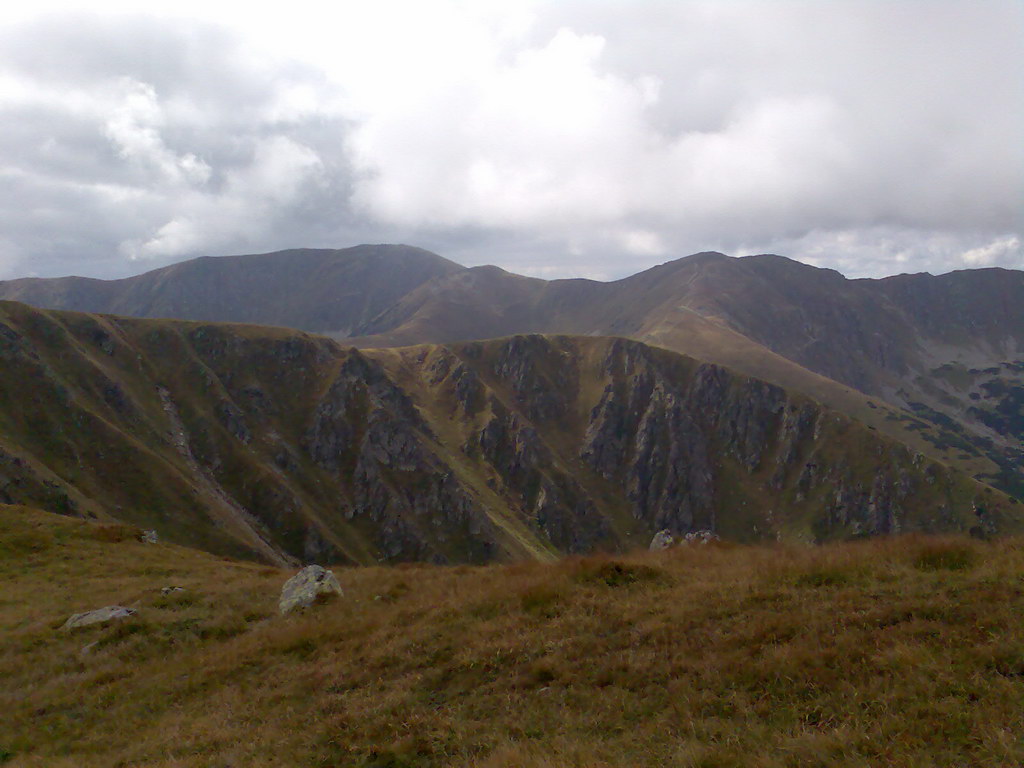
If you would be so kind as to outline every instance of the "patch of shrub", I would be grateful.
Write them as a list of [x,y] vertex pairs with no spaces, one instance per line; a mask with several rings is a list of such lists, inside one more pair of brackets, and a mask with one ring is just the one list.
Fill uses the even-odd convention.
[[549,618],[553,618],[559,614],[564,595],[561,590],[547,584],[533,586],[523,591],[520,596],[520,604],[523,611],[528,614]]
[[212,621],[200,625],[198,633],[201,640],[226,640],[246,632],[248,628],[244,620],[240,615],[228,614],[217,617]]
[[917,569],[925,571],[958,571],[970,569],[976,564],[978,557],[976,550],[965,544],[948,543],[944,544],[931,544],[924,547],[917,553],[913,564]]
[[289,640],[277,650],[281,654],[295,657],[299,659],[307,659],[316,653],[318,647],[317,643],[314,639],[307,637],[300,637]]
[[982,540],[988,540],[989,536],[985,530],[980,526],[974,526],[969,529],[969,533],[970,537],[975,539]]
[[191,606],[196,603],[197,598],[195,594],[188,590],[183,590],[160,595],[153,603],[155,608],[175,611],[184,609]]
[[96,641],[98,649],[116,645],[137,635],[147,635],[152,633],[153,625],[138,616],[134,616],[129,618],[115,621],[103,627],[105,634]]
[[163,636],[171,640],[178,640],[192,638],[198,638],[200,634],[199,619],[195,618],[189,618],[171,622],[162,627],[162,632]]
[[399,754],[391,750],[386,750],[373,753],[362,765],[366,768],[414,768],[421,764],[408,756]]
[[531,682],[536,685],[546,685],[556,680],[558,676],[554,666],[550,661],[543,660],[534,663],[530,669],[530,674]]
[[55,545],[55,537],[50,531],[42,529],[30,529],[13,534],[0,543],[0,551],[5,551],[14,555],[32,554],[46,551]]
[[509,607],[507,602],[503,599],[488,599],[469,605],[465,612],[472,618],[482,620],[489,620],[494,619],[506,613]]
[[143,533],[142,529],[135,526],[123,524],[105,524],[92,527],[92,538],[102,542],[115,543],[119,543],[132,540],[138,540],[142,537]]
[[1017,679],[1024,678],[1024,646],[1012,642],[1000,644],[980,650],[983,657],[985,667],[999,675],[1008,678]]
[[375,598],[387,603],[393,603],[409,593],[410,589],[409,585],[404,581],[398,581]]
[[648,565],[629,563],[613,560],[582,560],[579,565],[577,572],[577,580],[583,583],[601,584],[610,587],[618,587],[629,586],[641,583],[654,583],[667,580],[667,576],[663,570]]
[[373,750],[362,763],[363,768],[417,768],[429,765],[436,765],[434,751],[425,739],[410,738],[387,748]]
[[798,575],[795,580],[795,585],[799,587],[813,587],[813,588],[842,586],[848,584],[850,580],[849,574],[838,569],[832,568],[819,568]]

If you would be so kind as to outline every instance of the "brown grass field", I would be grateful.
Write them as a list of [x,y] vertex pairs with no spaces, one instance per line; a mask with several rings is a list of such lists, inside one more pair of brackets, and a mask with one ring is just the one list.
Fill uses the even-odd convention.
[[[336,568],[346,596],[287,618],[276,615],[276,601],[288,571],[222,559],[177,546],[139,543],[130,527],[90,523],[17,507],[0,507],[0,763],[11,766],[126,766],[301,766],[543,768],[561,766],[1016,766],[1024,764],[1024,541],[906,537],[813,547],[694,546],[657,553],[480,567]],[[139,614],[120,623],[62,632],[67,615],[113,603],[136,606]],[[164,597],[159,589],[170,584],[186,588]]]

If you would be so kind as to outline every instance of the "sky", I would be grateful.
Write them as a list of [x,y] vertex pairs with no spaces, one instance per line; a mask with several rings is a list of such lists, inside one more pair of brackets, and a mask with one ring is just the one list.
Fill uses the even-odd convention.
[[1024,8],[1022,0],[582,0],[518,1],[395,0],[267,3],[44,0],[0,11],[0,279],[73,274],[107,278],[136,274],[189,257],[387,242],[415,244],[467,265],[490,263],[535,276],[615,279],[693,252],[776,253],[856,277],[995,266],[1024,268]]

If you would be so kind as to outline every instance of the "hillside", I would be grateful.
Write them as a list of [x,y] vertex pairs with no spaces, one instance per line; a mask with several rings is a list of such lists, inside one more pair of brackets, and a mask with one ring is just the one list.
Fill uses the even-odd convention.
[[893,531],[1016,531],[1022,523],[1019,503],[797,393],[699,361],[623,339],[527,336],[458,344],[360,352],[302,332],[262,327],[145,320],[37,310],[8,301],[0,305],[0,399],[18,406],[0,411],[0,502],[29,504],[58,512],[114,519],[152,529],[173,542],[271,562],[326,561],[367,564],[382,561],[485,562],[645,546],[654,531],[710,528],[729,539],[818,541]]
[[155,318],[180,318],[208,321],[251,323],[347,333],[367,323],[416,286],[464,268],[427,251],[407,246],[363,245],[340,250],[297,249],[258,255],[198,258],[121,280],[107,281],[76,277],[52,279],[32,278],[0,282],[0,299],[14,300],[48,308]]
[[[462,767],[511,768],[674,766],[1009,766],[1024,763],[1020,729],[1024,667],[1024,557],[1020,543],[902,537],[812,548],[694,546],[649,554],[484,567],[338,568],[346,596],[298,615],[277,616],[276,599],[291,571],[222,559],[166,544],[140,544],[131,530],[0,505],[0,578],[4,579],[0,642],[0,760],[14,768],[252,766]],[[137,614],[119,623],[61,631],[69,614],[113,603],[135,607]]]
[[[349,344],[367,348],[450,342],[532,333],[624,336],[693,356],[807,395],[933,457],[1024,499],[1024,290],[1024,272],[1000,269],[967,270],[946,275],[903,275],[877,280],[848,280],[838,273],[770,255],[731,258],[712,251],[674,260],[619,281],[562,280],[548,281],[511,274],[496,267],[464,268],[423,250],[402,246],[360,246],[342,251],[291,251],[255,256],[197,259],[126,280],[107,282],[74,278],[0,282],[0,296],[40,306],[145,316],[271,324],[327,333]],[[877,408],[881,401],[900,410]]]

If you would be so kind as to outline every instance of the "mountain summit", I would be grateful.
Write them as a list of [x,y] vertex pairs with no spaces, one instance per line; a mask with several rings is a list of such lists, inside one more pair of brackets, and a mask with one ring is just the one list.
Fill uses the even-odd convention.
[[0,282],[0,298],[21,301],[39,307],[155,318],[173,318],[286,326],[308,330],[346,334],[361,327],[419,285],[465,269],[459,265],[423,249],[401,245],[363,245],[339,250],[297,249],[247,256],[201,257],[125,279],[108,281],[77,277],[49,279],[32,278]]

